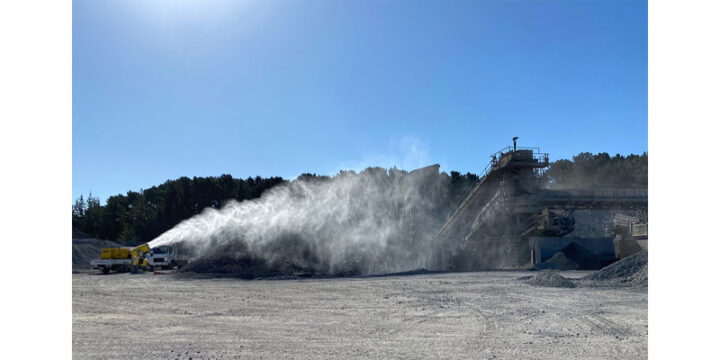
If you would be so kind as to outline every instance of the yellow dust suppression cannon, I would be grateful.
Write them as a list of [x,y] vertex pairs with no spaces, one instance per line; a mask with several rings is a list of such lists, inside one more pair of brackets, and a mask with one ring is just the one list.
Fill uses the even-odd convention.
[[129,250],[132,258],[132,264],[131,271],[134,273],[141,269],[144,270],[149,270],[148,265],[148,259],[147,259],[150,255],[150,248],[147,243],[145,243]]
[[92,260],[91,264],[93,268],[98,269],[106,274],[111,271],[122,272],[129,271],[136,272],[139,270],[149,270],[148,258],[151,253],[150,248],[147,243],[132,248],[128,247],[118,248],[102,248],[100,254],[100,259]]
[[150,271],[157,269],[168,269],[179,268],[187,264],[190,260],[187,248],[177,244],[163,245],[151,249],[148,242],[135,247],[111,248],[101,248],[100,259],[91,260],[91,264],[94,269],[98,269],[106,274],[112,271],[121,272],[130,271],[136,274],[139,270]]

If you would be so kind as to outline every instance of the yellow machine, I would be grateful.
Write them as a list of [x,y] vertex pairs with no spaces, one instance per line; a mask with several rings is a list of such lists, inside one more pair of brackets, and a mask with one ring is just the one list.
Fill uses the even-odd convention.
[[145,255],[150,253],[150,248],[147,243],[145,243],[134,248],[130,249],[131,259],[132,257],[132,267],[134,273],[140,268],[144,269],[148,267],[148,261]]
[[143,244],[133,248],[101,248],[100,259],[91,261],[91,265],[95,268],[99,269],[105,273],[112,271],[129,271],[136,272],[142,270],[150,269],[148,258],[151,253],[148,244]]
[[131,258],[130,248],[102,248],[100,256],[101,259],[127,259]]

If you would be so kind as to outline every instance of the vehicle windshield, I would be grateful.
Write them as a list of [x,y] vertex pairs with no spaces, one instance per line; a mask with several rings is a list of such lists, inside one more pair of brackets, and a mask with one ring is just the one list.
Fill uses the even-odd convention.
[[164,254],[169,253],[169,247],[167,246],[161,246],[154,249],[153,250],[153,254]]

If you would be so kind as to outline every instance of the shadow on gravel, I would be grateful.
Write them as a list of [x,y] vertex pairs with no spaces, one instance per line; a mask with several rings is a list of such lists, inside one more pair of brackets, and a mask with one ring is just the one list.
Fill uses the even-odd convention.
[[179,272],[174,274],[174,277],[180,279],[202,279],[225,278],[231,278],[247,280],[291,280],[314,279],[364,278],[398,277],[437,274],[452,273],[454,271],[431,271],[424,269],[418,269],[416,270],[384,274],[363,275],[347,274],[330,275],[322,274],[305,273],[285,274],[277,274],[273,275],[261,274],[254,276],[253,272],[247,271],[236,273],[213,273],[209,272],[205,273],[189,272]]
[[408,276],[423,275],[436,274],[455,273],[455,271],[431,271],[423,268],[409,271],[384,274],[367,275],[357,276],[360,278],[366,278],[387,277],[397,277]]

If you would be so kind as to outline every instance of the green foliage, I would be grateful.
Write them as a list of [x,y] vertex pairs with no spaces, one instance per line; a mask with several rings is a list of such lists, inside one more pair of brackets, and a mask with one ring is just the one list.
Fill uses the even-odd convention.
[[72,222],[73,228],[78,228],[81,226],[81,222],[84,216],[87,205],[82,195],[76,199],[73,205],[72,210]]
[[612,157],[607,153],[592,154],[585,152],[574,156],[572,161],[564,159],[551,163],[548,169],[540,175],[540,182],[542,186],[555,189],[570,188],[648,188],[648,156],[647,151],[641,155],[634,155],[622,156],[618,154]]
[[[150,241],[182,221],[200,213],[204,208],[219,208],[230,199],[241,201],[260,197],[264,191],[284,182],[281,177],[236,179],[226,174],[219,177],[184,177],[138,192],[130,191],[125,195],[109,196],[105,205],[101,205],[99,199],[90,193],[86,199],[81,196],[76,199],[72,207],[72,222],[73,228],[87,234],[100,238],[113,240],[130,245]],[[541,186],[551,188],[646,188],[648,181],[648,154],[610,157],[607,153],[580,153],[571,160],[554,161],[538,178]],[[451,208],[466,196],[479,179],[477,175],[470,173],[462,174],[452,170],[449,175],[443,173],[447,186],[445,200],[437,206]],[[388,169],[375,167],[365,169],[361,173],[386,181],[405,176],[409,172],[395,168]],[[310,181],[328,181],[328,176],[306,173],[299,176],[297,180]],[[340,171],[335,177],[356,176],[355,171]]]
[[469,172],[463,175],[456,171],[450,171],[450,192],[449,194],[450,198],[453,202],[457,202],[462,201],[472,187],[480,179],[477,175]]
[[149,241],[171,228],[181,221],[197,214],[207,207],[220,208],[226,200],[234,199],[240,201],[259,197],[263,191],[283,182],[281,177],[236,179],[227,174],[219,177],[182,177],[140,192],[130,191],[125,195],[116,195],[108,198],[105,205],[100,205],[99,198],[90,194],[86,200],[81,195],[75,202],[72,209],[73,228],[85,233],[99,238],[113,240],[126,244],[137,244]]

